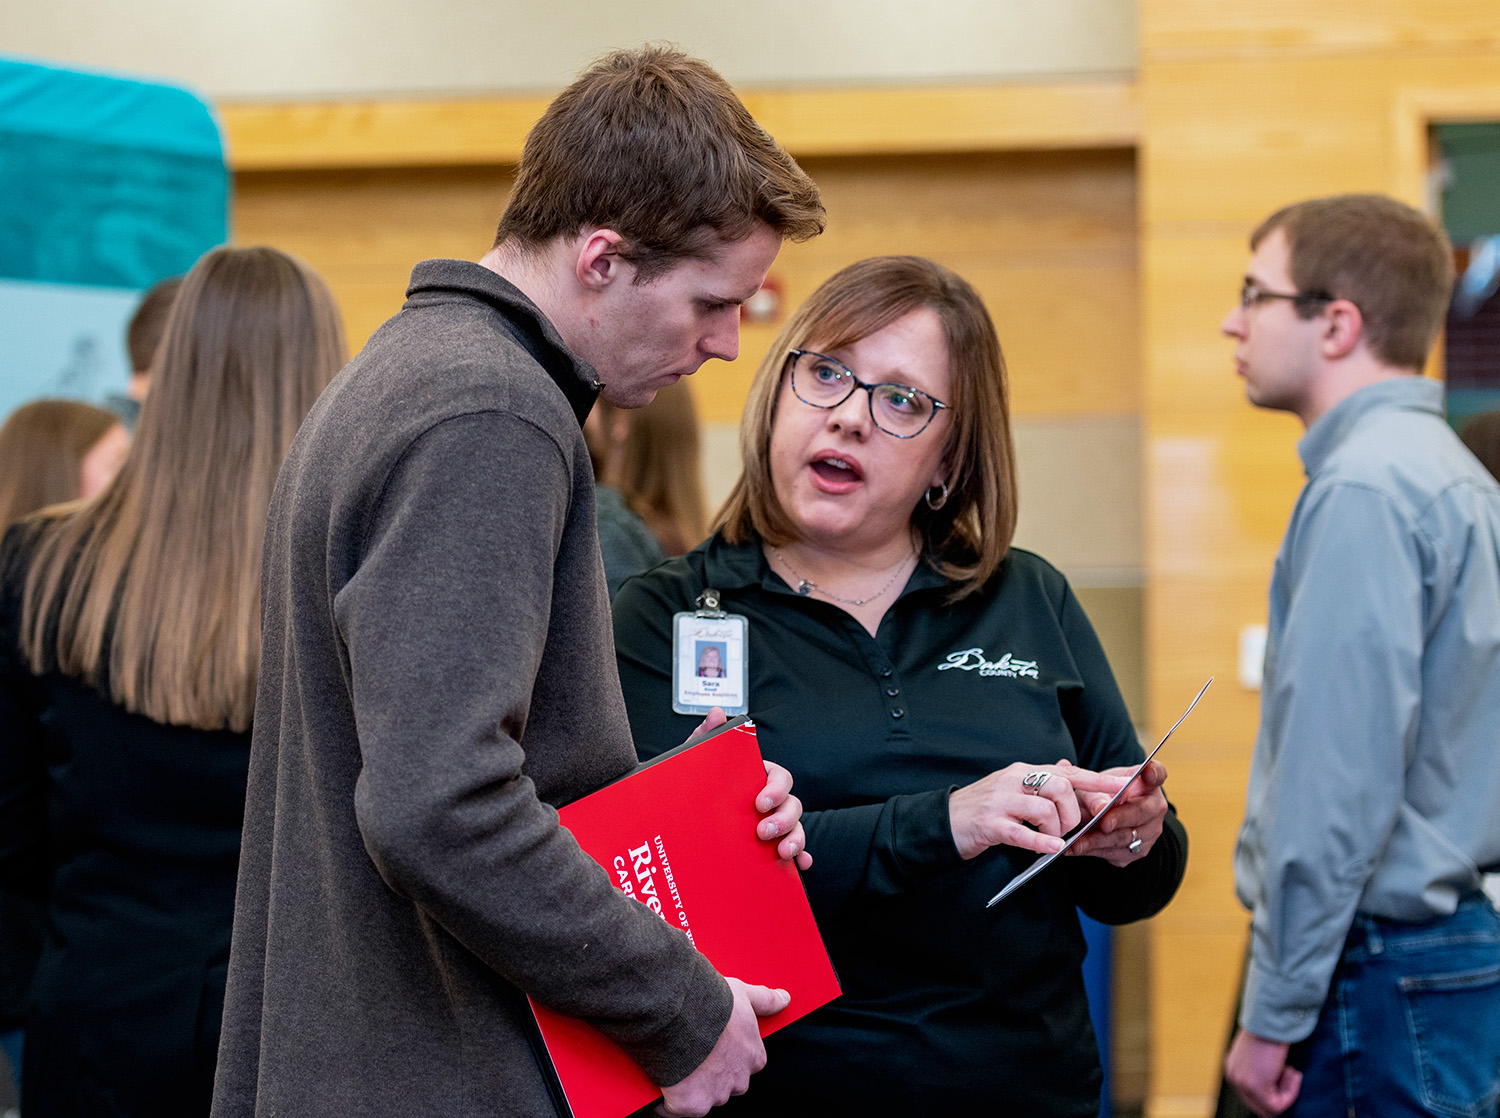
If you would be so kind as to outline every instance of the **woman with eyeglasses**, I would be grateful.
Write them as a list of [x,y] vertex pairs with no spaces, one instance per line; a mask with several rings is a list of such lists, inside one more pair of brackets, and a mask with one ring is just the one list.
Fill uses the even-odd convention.
[[1143,754],[1097,638],[1062,574],[1033,554],[1009,547],[1016,519],[1016,490],[1003,361],[991,319],[973,288],[946,268],[919,257],[877,257],[837,272],[793,316],[757,371],[741,425],[743,472],[703,546],[625,584],[614,606],[619,668],[638,750],[648,758],[686,738],[698,716],[674,711],[674,618],[713,588],[727,614],[745,617],[748,703],[765,755],[795,772],[813,864],[803,879],[845,994],[767,1039],[768,1066],[729,1108],[740,1113],[1023,1114],[1094,1118],[1103,1081],[1080,969],[1086,951],[1076,909],[1113,924],[1148,917],[1169,902],[1185,870],[1186,836],[1161,791],[1166,771],[1154,761],[1099,826],[1038,877],[991,909],[985,902],[1111,796]]

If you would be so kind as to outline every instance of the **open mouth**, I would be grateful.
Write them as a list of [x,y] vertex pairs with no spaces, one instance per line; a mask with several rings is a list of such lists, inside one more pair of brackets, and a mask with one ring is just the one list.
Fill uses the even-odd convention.
[[822,480],[835,484],[846,484],[862,480],[862,474],[854,464],[837,456],[827,455],[813,460],[810,466],[813,473]]

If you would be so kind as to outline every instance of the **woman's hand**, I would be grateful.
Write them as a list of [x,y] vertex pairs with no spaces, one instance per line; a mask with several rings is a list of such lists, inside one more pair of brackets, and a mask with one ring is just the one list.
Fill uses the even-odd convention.
[[[1125,784],[1123,776],[1095,773],[1061,761],[1055,765],[1012,764],[950,794],[950,823],[959,853],[967,861],[994,845],[1005,844],[1042,853],[1054,853],[1063,847],[1063,837],[1082,820],[1081,796],[1092,794],[1100,806]],[[1031,784],[1023,783],[1030,775]]]
[[801,822],[802,804],[798,797],[791,794],[793,780],[789,771],[774,762],[764,761],[767,777],[767,783],[756,799],[756,809],[764,814],[757,827],[757,837],[765,841],[777,840],[777,854],[783,860],[794,860],[799,869],[806,871],[812,865],[812,857],[806,850],[805,834]]
[[[812,857],[806,850],[805,834],[800,820],[802,809],[801,801],[791,793],[793,781],[791,774],[782,766],[766,761],[767,782],[756,798],[755,807],[763,816],[757,826],[757,837],[764,841],[777,840],[777,854],[783,860],[794,860],[799,869],[806,871],[812,865]],[[689,742],[700,740],[728,721],[722,708],[714,706],[689,738]]]
[[[1116,804],[1092,830],[1077,841],[1068,851],[1068,856],[1091,856],[1103,858],[1114,866],[1122,867],[1146,857],[1161,834],[1168,805],[1162,788],[1168,773],[1160,762],[1152,761],[1145,766],[1140,775]],[[1091,816],[1102,810],[1110,795],[1086,791],[1078,798],[1085,811]],[[1106,770],[1099,775],[1121,778],[1129,774],[1134,766]],[[1084,771],[1062,762],[1073,774]]]

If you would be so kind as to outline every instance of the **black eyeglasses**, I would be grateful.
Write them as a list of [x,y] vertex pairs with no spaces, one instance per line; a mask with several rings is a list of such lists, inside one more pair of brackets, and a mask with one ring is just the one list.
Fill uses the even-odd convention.
[[924,431],[937,413],[949,406],[927,393],[906,385],[891,383],[868,384],[860,381],[849,367],[833,358],[812,351],[792,349],[788,355],[793,393],[806,405],[825,410],[839,406],[858,389],[867,390],[871,419],[880,430],[899,439],[912,438]]
[[1288,300],[1299,306],[1334,302],[1336,297],[1321,293],[1281,293],[1264,290],[1251,280],[1245,279],[1240,294],[1240,305],[1243,310],[1272,299],[1281,299]]

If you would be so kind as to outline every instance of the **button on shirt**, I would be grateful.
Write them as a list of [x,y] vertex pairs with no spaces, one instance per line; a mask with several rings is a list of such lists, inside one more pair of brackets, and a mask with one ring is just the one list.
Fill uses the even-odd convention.
[[638,750],[648,758],[686,738],[700,719],[671,713],[671,618],[710,586],[720,592],[723,608],[748,618],[749,696],[763,754],[793,772],[814,864],[803,878],[845,995],[767,1040],[771,1062],[730,1113],[795,1112],[876,1115],[994,1113],[1096,1116],[1100,1073],[1079,969],[1085,951],[1074,905],[1109,923],[1155,913],[1172,896],[1185,866],[1187,838],[1173,816],[1149,856],[1122,871],[1096,858],[1066,858],[993,910],[984,903],[1036,856],[1000,846],[964,863],[954,845],[948,811],[949,792],[1014,762],[1051,763],[1063,758],[1094,769],[1136,763],[1143,753],[1092,627],[1063,577],[1039,557],[1014,548],[986,586],[953,605],[953,583],[921,564],[874,634],[834,604],[795,594],[766,564],[758,541],[734,548],[717,536],[693,552],[625,583],[614,606],[621,680]]
[[1418,922],[1454,913],[1460,900],[1480,889],[1481,871],[1500,862],[1500,488],[1442,420],[1442,384],[1412,376],[1374,384],[1347,398],[1314,423],[1298,446],[1309,479],[1296,505],[1273,571],[1261,719],[1236,857],[1236,891],[1253,914],[1252,951],[1241,1022],[1253,1034],[1285,1043],[1311,1033],[1355,913]]

